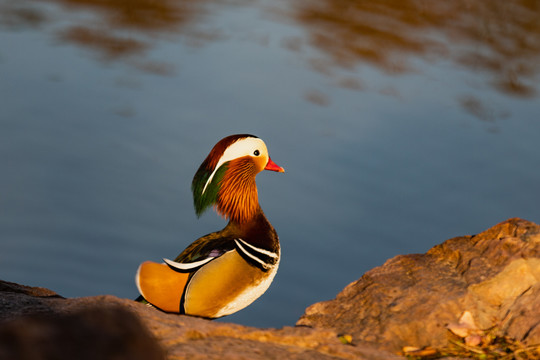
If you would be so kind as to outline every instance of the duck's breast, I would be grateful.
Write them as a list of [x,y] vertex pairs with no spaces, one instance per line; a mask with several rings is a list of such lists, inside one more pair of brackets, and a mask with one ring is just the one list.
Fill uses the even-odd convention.
[[235,313],[249,305],[266,291],[270,285],[278,269],[279,260],[266,271],[263,271],[259,268],[248,263],[235,249],[227,252],[204,266],[194,274],[187,287],[184,299],[184,309],[186,314],[210,318],[217,318]]

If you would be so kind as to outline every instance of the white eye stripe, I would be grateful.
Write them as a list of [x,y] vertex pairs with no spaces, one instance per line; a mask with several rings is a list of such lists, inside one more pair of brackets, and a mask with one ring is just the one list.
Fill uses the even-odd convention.
[[210,176],[204,186],[201,195],[204,194],[207,187],[211,182],[215,174],[220,167],[225,163],[234,159],[253,154],[255,150],[259,150],[260,154],[267,154],[267,149],[265,143],[261,139],[249,137],[237,141],[230,145],[224,152]]

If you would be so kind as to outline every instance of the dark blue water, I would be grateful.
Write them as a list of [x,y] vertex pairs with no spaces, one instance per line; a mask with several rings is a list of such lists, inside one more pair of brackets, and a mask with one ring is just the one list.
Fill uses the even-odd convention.
[[133,279],[139,262],[177,256],[195,238],[223,227],[225,222],[211,211],[198,220],[193,211],[190,190],[191,177],[216,141],[230,133],[254,133],[265,140],[273,160],[287,170],[285,174],[265,172],[258,176],[260,204],[282,239],[282,259],[279,273],[267,293],[250,307],[224,320],[262,327],[292,325],[309,304],[334,297],[348,283],[397,254],[423,252],[450,237],[477,233],[512,216],[540,222],[538,203],[540,196],[540,103],[537,97],[540,61],[540,9],[528,1],[462,3],[402,1],[380,3],[376,1],[225,2],[52,0],[16,2],[1,0],[0,13],[0,279],[50,288],[67,297],[110,294],[133,299],[137,294]]

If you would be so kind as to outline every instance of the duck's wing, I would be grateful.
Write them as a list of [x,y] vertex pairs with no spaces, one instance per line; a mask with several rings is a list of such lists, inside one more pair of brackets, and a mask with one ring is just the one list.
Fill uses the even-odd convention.
[[192,275],[205,265],[224,254],[235,248],[234,238],[228,235],[220,232],[216,232],[202,237],[193,243],[187,248],[173,261],[168,259],[164,259],[165,263],[159,263],[147,261],[140,265],[136,275],[136,283],[140,294],[150,303],[156,307],[164,311],[177,313],[181,312],[181,303],[183,295]]
[[177,313],[181,312],[180,306],[182,297],[190,277],[190,272],[181,272],[172,270],[166,263],[158,263],[150,261],[146,261],[139,266],[136,274],[135,281],[139,292],[146,301],[156,307],[164,311],[169,312]]
[[234,243],[235,236],[231,234],[226,234],[222,231],[218,232],[212,233],[198,239],[189,246],[180,254],[174,259],[174,262],[179,263],[185,263],[185,264],[198,262],[203,261],[209,261],[220,256],[229,251],[235,249],[235,241]]

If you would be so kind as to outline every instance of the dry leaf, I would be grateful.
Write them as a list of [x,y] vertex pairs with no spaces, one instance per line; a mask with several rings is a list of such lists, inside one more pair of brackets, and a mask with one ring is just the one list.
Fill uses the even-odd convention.
[[342,343],[347,345],[352,344],[352,336],[348,334],[343,334],[345,335],[341,335],[338,337],[339,339]]
[[460,337],[464,338],[472,334],[477,334],[479,329],[478,328],[471,313],[469,311],[465,311],[460,318],[458,323],[453,323],[448,325],[447,327],[451,332]]
[[404,355],[409,356],[425,357],[430,356],[437,354],[437,350],[433,348],[429,347],[419,348],[410,346],[406,346],[402,348],[402,350]]
[[465,337],[465,344],[469,346],[477,346],[481,344],[483,339],[483,337],[479,335],[475,334],[472,334]]

